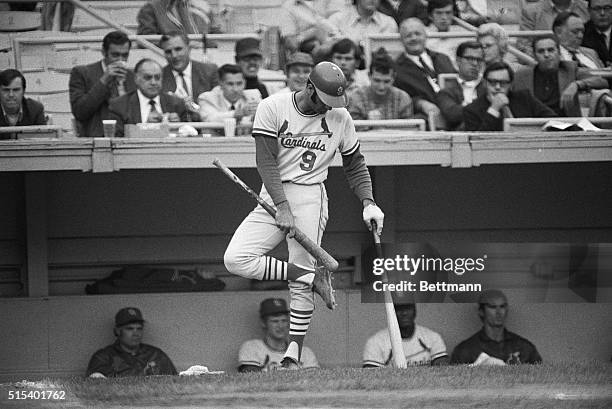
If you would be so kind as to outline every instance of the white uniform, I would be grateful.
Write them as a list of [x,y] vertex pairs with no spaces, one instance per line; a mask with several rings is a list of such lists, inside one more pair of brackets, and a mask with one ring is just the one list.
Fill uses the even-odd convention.
[[[328,219],[327,196],[323,183],[327,177],[328,170],[337,150],[343,155],[351,155],[359,149],[359,143],[350,114],[345,108],[332,109],[324,114],[304,114],[298,110],[294,92],[271,95],[261,102],[256,111],[253,128],[253,135],[276,138],[278,146],[278,168],[284,192],[293,213],[295,225],[311,239],[319,244]],[[287,237],[276,225],[275,221],[261,206],[257,206],[245,219],[236,231],[225,253],[225,264],[230,272],[248,278],[261,280],[286,279],[287,263],[265,255]],[[300,282],[290,282],[291,298],[291,334],[306,333],[309,320],[308,313],[299,318],[300,311],[312,313],[314,302],[311,286]],[[289,262],[307,270],[314,271],[315,259],[293,239],[288,239]],[[271,204],[271,198],[263,185],[260,196]],[[302,317],[305,324],[301,327],[297,324]]]
[[[272,349],[261,339],[253,339],[243,343],[239,351],[239,366],[247,365],[260,367],[264,371],[274,370],[279,367],[284,356],[284,352],[276,351]],[[302,368],[318,368],[319,364],[314,354],[310,348],[303,346],[300,361]]]
[[[415,331],[412,337],[408,339],[402,339],[402,345],[406,359],[408,365],[429,365],[434,360],[441,357],[447,356],[446,347],[444,342],[438,333],[422,326],[415,325]],[[379,331],[367,340],[363,354],[363,365],[369,365],[381,367],[386,366],[393,366],[391,341],[387,328]]]

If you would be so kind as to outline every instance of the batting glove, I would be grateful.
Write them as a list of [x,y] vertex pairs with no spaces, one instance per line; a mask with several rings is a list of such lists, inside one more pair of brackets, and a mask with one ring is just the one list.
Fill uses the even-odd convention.
[[377,229],[377,234],[380,235],[382,234],[383,225],[384,221],[384,214],[378,206],[374,204],[368,204],[363,210],[363,219],[365,223],[370,231],[372,230],[372,224],[371,222],[373,219],[376,223]]

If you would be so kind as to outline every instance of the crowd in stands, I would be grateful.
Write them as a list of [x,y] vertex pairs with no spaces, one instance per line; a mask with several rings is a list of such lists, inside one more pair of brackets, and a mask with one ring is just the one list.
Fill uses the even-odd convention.
[[[404,294],[394,298],[394,305],[400,331],[402,349],[408,366],[433,366],[454,364],[493,365],[539,364],[543,361],[537,349],[531,342],[506,328],[509,306],[506,295],[500,290],[492,289],[481,292],[477,301],[477,309],[482,328],[472,336],[460,342],[450,354],[442,337],[439,333],[416,323],[417,308],[413,296]],[[85,375],[94,378],[160,375],[177,375],[177,370],[169,357],[161,349],[143,342],[145,319],[137,307],[126,307],[117,311],[113,332],[116,339],[114,343],[96,351],[91,357]],[[283,298],[267,298],[260,303],[259,314],[263,337],[244,341],[238,348],[236,369],[240,372],[264,372],[284,369],[281,362],[289,344],[289,307]],[[362,366],[366,368],[391,367],[395,365],[388,328],[381,328],[371,335],[363,346]],[[304,345],[300,356],[298,369],[319,368],[319,363],[312,349]]]
[[[258,103],[272,92],[293,92],[304,88],[313,66],[321,61],[331,61],[340,67],[347,80],[348,109],[354,119],[392,119],[425,118],[433,130],[503,130],[503,120],[510,117],[591,116],[608,114],[610,108],[600,104],[599,96],[607,94],[611,84],[600,74],[610,69],[611,57],[612,0],[551,0],[525,1],[511,12],[516,14],[521,30],[546,30],[531,38],[520,36],[515,49],[510,43],[506,29],[495,21],[504,22],[500,11],[483,15],[481,1],[428,0],[393,1],[389,0],[286,0],[278,11],[287,86],[279,91],[269,89],[257,75],[265,64],[260,38],[243,38],[235,43],[235,64],[218,65],[192,60],[188,34],[219,33],[218,12],[205,1],[187,0],[153,0],[144,4],[137,17],[139,34],[163,34],[160,45],[168,64],[163,67],[151,60],[139,61],[132,72],[126,65],[132,44],[122,32],[111,32],[103,38],[103,60],[92,64],[74,67],[70,75],[70,103],[80,137],[103,137],[101,121],[110,118],[118,120],[118,136],[122,136],[123,124],[166,120],[195,121],[217,121],[233,116],[240,123],[249,125]],[[1,125],[41,124],[40,105],[24,97],[26,78],[7,69],[1,75],[2,99]],[[397,32],[404,51],[394,57],[383,48],[365,56],[367,36]],[[456,17],[469,16],[475,13],[480,17],[465,19],[480,26],[474,28],[476,42],[465,37],[466,25],[453,24]],[[459,37],[429,37],[444,32],[463,32]],[[45,3],[44,11],[59,4]],[[593,97],[591,101],[583,95],[590,92]]]

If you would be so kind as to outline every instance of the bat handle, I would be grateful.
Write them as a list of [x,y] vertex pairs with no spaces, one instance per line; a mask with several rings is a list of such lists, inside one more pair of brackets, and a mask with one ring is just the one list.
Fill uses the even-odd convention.
[[380,243],[381,243],[379,234],[377,232],[377,225],[376,221],[372,220],[371,219],[371,224],[372,232],[374,239],[375,244],[380,245]]

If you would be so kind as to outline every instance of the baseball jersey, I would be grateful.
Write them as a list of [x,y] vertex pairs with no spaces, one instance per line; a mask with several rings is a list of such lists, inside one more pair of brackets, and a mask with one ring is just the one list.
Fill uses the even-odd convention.
[[[280,352],[272,349],[261,339],[253,339],[243,343],[239,351],[239,366],[247,365],[260,367],[264,371],[272,370],[279,367],[284,356],[284,352]],[[318,368],[319,365],[313,352],[307,346],[302,347],[301,364],[303,368]]]
[[[416,325],[414,334],[410,339],[402,339],[403,350],[408,365],[429,365],[434,360],[441,357],[447,356],[446,347],[444,342],[439,334],[425,327]],[[388,329],[384,328],[368,339],[365,346],[363,356],[363,365],[381,366],[393,366],[391,342]]]
[[296,99],[296,92],[271,95],[259,104],[255,115],[253,127],[253,135],[277,138],[278,154],[277,159],[281,182],[293,182],[299,184],[315,184],[324,182],[327,177],[328,169],[338,149],[342,155],[349,155],[358,150],[359,144],[352,119],[346,108],[334,108],[324,114],[304,114],[298,109]]

